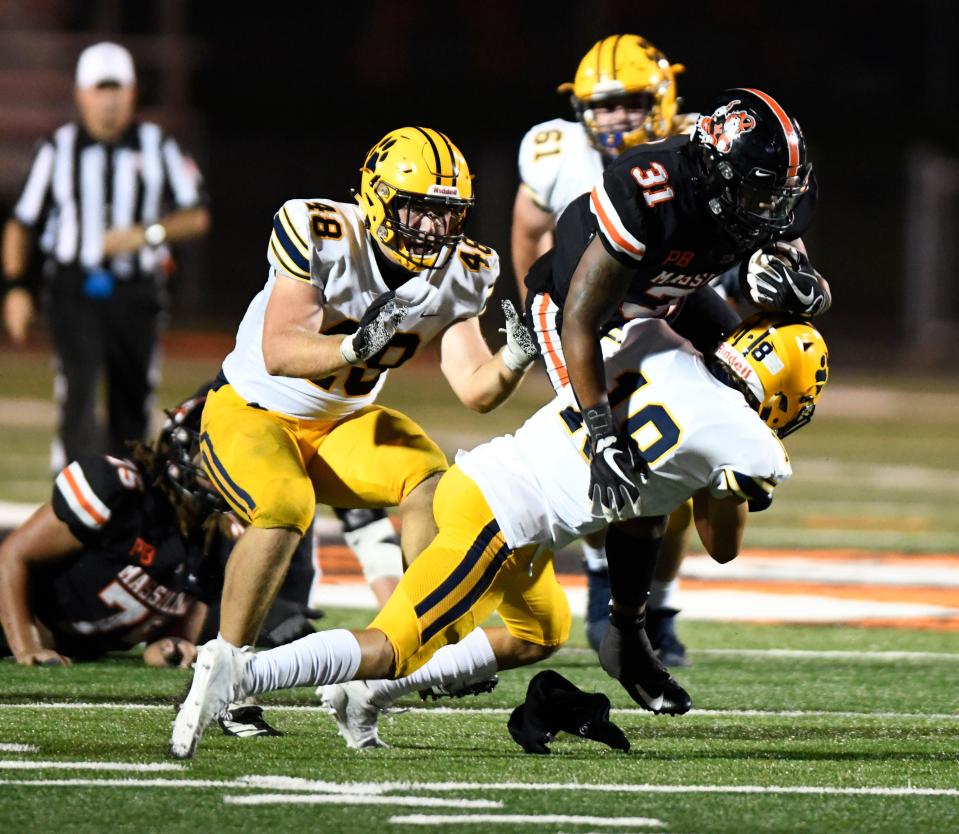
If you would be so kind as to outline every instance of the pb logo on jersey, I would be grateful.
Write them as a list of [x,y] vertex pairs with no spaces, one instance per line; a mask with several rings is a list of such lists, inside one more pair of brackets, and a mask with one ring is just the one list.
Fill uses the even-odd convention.
[[733,109],[742,102],[734,100],[716,109],[711,115],[701,115],[697,122],[697,133],[705,143],[711,145],[720,153],[724,154],[728,153],[732,146],[739,137],[753,130],[757,123],[755,118],[744,110]]

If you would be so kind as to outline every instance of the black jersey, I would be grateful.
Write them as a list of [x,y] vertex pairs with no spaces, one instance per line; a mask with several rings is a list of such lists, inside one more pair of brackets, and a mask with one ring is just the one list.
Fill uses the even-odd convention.
[[[597,233],[608,253],[635,271],[621,311],[622,319],[665,315],[677,302],[724,273],[769,240],[765,237],[742,248],[711,216],[697,187],[697,174],[688,136],[678,136],[641,145],[621,155],[607,168],[601,182],[571,203],[558,221],[550,267],[531,270],[527,283],[531,295],[546,292],[560,309],[564,305],[574,271],[587,245]],[[794,224],[771,239],[795,240],[812,224],[816,198],[816,183],[811,181],[810,188],[796,206]]]
[[[96,656],[108,650],[125,648],[160,637],[173,620],[186,614],[195,602],[219,591],[219,558],[204,559],[203,532],[184,540],[179,530],[174,509],[162,491],[144,482],[143,474],[133,461],[106,456],[90,456],[71,463],[57,476],[52,499],[53,510],[85,547],[69,559],[31,571],[31,596],[34,613],[55,635],[58,651],[82,657]],[[230,543],[218,535],[215,547],[229,547]]]

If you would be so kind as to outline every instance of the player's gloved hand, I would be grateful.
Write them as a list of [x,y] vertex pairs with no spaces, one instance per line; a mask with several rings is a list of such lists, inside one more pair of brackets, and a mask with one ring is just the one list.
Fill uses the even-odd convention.
[[620,615],[610,609],[610,626],[603,637],[598,654],[601,666],[610,676],[618,680],[633,700],[644,708],[657,714],[677,715],[686,713],[692,706],[690,695],[670,675],[667,668],[657,658],[645,630],[645,614],[631,617]]
[[505,327],[499,331],[506,334],[506,345],[503,350],[503,360],[508,369],[518,372],[523,371],[531,365],[540,352],[532,335],[516,311],[513,303],[509,300],[503,300],[501,304],[505,320]]
[[371,304],[361,319],[358,329],[352,334],[344,339],[340,346],[341,354],[347,363],[353,365],[362,363],[386,346],[395,333],[398,326],[406,314],[406,306],[395,303],[395,292],[389,291],[378,296]]
[[616,433],[611,408],[607,402],[599,406],[585,409],[583,413],[592,444],[589,494],[592,500],[592,511],[594,515],[601,515],[609,522],[621,521],[636,517],[640,513],[641,487],[648,481],[649,467],[632,438]]
[[807,257],[795,247],[782,241],[767,244],[755,252],[742,264],[740,274],[740,286],[745,296],[762,311],[783,312],[810,318],[825,312],[830,307],[831,299],[821,284],[821,277],[811,265]]

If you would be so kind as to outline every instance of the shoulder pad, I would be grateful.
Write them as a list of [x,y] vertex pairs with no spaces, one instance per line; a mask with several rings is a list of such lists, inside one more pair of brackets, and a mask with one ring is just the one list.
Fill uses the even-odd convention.
[[286,202],[273,217],[273,229],[268,246],[268,260],[277,271],[308,282],[310,278],[311,237],[309,227],[309,217],[305,201],[294,199]]
[[107,525],[117,510],[125,506],[131,499],[145,491],[139,468],[132,461],[108,456],[89,456],[73,462],[63,469],[56,479],[53,492],[53,507],[57,516],[72,528],[81,527],[91,530],[99,530]]
[[496,250],[465,237],[457,246],[454,257],[456,262],[454,266],[463,278],[457,278],[457,283],[466,285],[459,292],[460,298],[470,298],[471,316],[481,315],[485,310],[487,301],[492,292],[499,273],[499,257]]
[[570,128],[575,128],[579,124],[561,119],[555,119],[533,126],[524,136],[519,149],[519,170],[521,182],[525,185],[536,203],[549,212],[549,200],[559,174],[562,159],[574,137],[570,135]]

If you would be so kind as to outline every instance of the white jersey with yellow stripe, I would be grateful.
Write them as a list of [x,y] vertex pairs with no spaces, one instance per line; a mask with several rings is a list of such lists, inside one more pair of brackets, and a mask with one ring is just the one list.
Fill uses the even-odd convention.
[[520,145],[519,166],[521,182],[538,206],[557,219],[573,199],[591,189],[603,176],[602,155],[591,144],[581,123],[558,119],[554,119],[532,127],[525,135]]
[[462,241],[443,267],[416,274],[396,290],[396,302],[406,306],[406,315],[389,345],[361,366],[349,366],[323,379],[311,380],[270,375],[266,370],[262,350],[263,321],[270,295],[277,281],[299,280],[314,285],[323,304],[322,333],[353,333],[370,304],[389,289],[377,265],[372,242],[358,206],[322,199],[296,199],[286,202],[275,216],[267,255],[270,266],[267,284],[250,304],[238,330],[235,347],[222,364],[226,378],[241,397],[260,406],[297,418],[337,420],[373,402],[385,381],[388,370],[405,362],[453,323],[482,314],[500,268],[496,251],[469,240]]
[[[627,325],[622,350],[605,360],[608,390],[614,413],[636,440],[651,468],[648,483],[642,488],[641,516],[668,514],[694,494],[705,489],[718,498],[734,496],[767,504],[776,485],[791,477],[791,466],[781,442],[746,402],[742,394],[718,381],[707,369],[701,356],[662,320],[638,320]],[[601,516],[593,516],[588,493],[590,474],[586,451],[587,431],[568,388],[530,418],[514,435],[505,435],[457,456],[457,465],[478,484],[512,548],[536,543],[555,549],[606,525]]]

